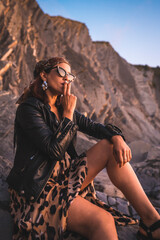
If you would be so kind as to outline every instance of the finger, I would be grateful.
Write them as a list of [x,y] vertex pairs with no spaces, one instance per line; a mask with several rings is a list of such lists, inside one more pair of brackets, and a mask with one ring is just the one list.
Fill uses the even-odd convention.
[[128,155],[126,150],[124,150],[123,153],[123,163],[125,164],[128,160]]
[[71,83],[68,83],[67,86],[67,94],[70,95],[71,87]]
[[119,167],[122,167],[123,165],[123,157],[121,151],[117,151],[117,161],[119,165]]
[[66,95],[67,91],[67,84],[68,83],[64,82],[64,90],[63,94]]
[[119,157],[121,165],[120,167],[123,167],[124,163],[125,164],[123,156],[123,152],[121,150],[119,153]]
[[127,159],[128,157],[127,161],[128,163],[131,159],[130,155],[130,151],[131,150],[127,151]]
[[117,162],[119,165],[119,167],[122,167],[123,165],[123,159],[122,152],[121,151],[117,151],[117,155],[116,153],[117,157]]
[[132,155],[131,150],[129,151],[130,159],[132,159]]
[[128,154],[129,156],[129,162],[132,158],[132,156],[131,151],[130,149]]

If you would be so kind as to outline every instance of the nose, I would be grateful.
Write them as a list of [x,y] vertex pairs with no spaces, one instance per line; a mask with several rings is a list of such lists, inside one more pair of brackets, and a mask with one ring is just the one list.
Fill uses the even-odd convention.
[[65,81],[69,82],[68,75],[68,73],[66,73],[66,75],[64,77],[64,81]]

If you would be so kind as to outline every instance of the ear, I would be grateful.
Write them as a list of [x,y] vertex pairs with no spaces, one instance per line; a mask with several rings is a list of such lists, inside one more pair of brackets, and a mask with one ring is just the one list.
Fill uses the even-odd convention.
[[46,81],[47,79],[46,73],[44,71],[40,73],[40,76],[43,81]]

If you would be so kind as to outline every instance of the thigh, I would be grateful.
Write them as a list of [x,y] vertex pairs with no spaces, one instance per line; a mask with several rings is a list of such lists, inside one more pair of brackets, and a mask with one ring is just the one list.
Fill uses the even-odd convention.
[[106,167],[107,163],[110,158],[113,158],[113,144],[111,144],[108,140],[104,139],[103,139],[96,144],[87,151],[87,160],[88,172],[86,178],[83,183],[81,187],[81,190],[83,190],[95,177],[98,173]]
[[94,231],[97,227],[98,226],[102,226],[104,221],[106,226],[106,221],[107,223],[109,219],[113,218],[110,213],[101,208],[78,195],[73,201],[70,206],[68,211],[67,224],[67,228],[68,230],[76,232],[87,238],[90,238]]

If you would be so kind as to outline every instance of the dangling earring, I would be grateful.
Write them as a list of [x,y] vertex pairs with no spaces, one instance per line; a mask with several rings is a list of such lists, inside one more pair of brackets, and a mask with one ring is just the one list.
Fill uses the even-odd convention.
[[43,91],[47,90],[48,86],[47,81],[43,81],[42,85],[41,85],[43,90],[45,90]]

